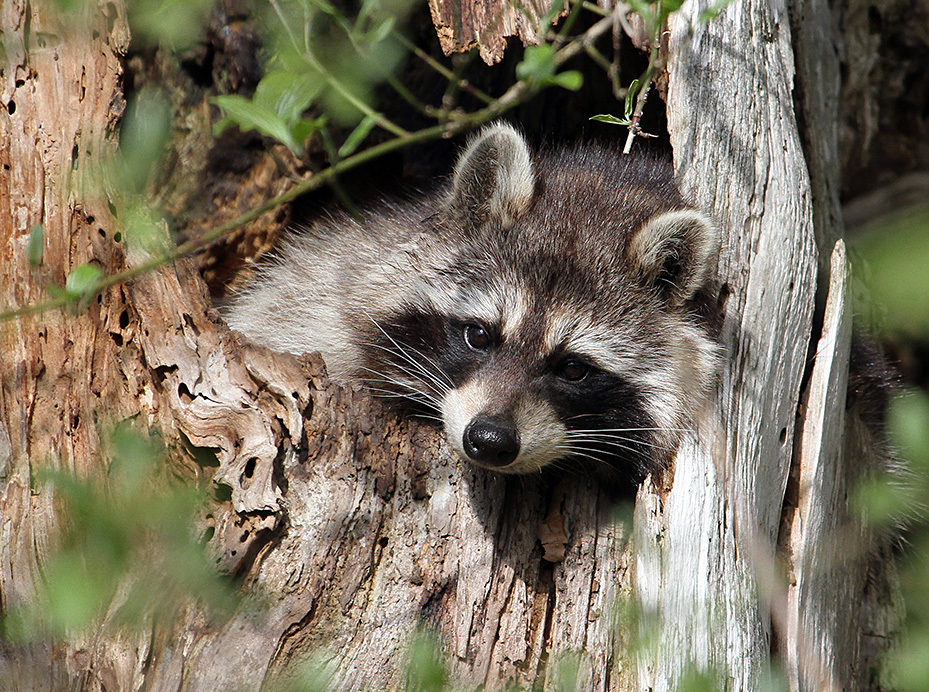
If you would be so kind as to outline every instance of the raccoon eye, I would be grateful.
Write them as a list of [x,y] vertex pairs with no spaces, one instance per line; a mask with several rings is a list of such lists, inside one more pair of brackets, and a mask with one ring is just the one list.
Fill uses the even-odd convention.
[[488,331],[484,328],[478,325],[471,324],[464,327],[464,339],[466,343],[472,350],[481,351],[485,350],[491,346],[491,337]]
[[574,382],[584,379],[590,371],[590,366],[578,359],[571,358],[564,361],[558,366],[557,371],[558,376],[566,380]]

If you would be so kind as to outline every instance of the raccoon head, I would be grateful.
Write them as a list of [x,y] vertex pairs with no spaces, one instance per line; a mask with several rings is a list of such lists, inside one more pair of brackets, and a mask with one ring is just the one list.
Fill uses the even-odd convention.
[[667,166],[651,159],[634,161],[592,146],[533,155],[522,137],[508,125],[494,125],[475,138],[460,156],[444,203],[410,253],[416,271],[402,306],[378,320],[367,336],[370,359],[397,393],[432,409],[440,419],[449,443],[463,459],[504,472],[523,473],[581,462],[638,480],[667,461],[705,400],[716,373],[716,345],[698,307],[715,261],[719,240],[718,229],[707,216],[683,203]]

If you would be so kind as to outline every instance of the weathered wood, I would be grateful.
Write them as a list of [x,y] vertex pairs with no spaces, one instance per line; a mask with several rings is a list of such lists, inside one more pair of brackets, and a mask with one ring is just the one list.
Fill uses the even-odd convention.
[[[113,239],[116,227],[103,198],[86,194],[95,165],[116,149],[115,133],[123,110],[120,58],[129,41],[124,8],[119,2],[81,12],[64,25],[48,4],[11,0],[0,3],[4,63],[0,82],[0,196],[0,289],[5,309],[43,301],[45,283],[62,284],[71,267],[91,260],[106,271],[122,269],[122,249]],[[33,596],[54,541],[58,519],[53,495],[33,483],[41,469],[62,468],[83,476],[100,473],[100,432],[110,420],[134,416],[151,420],[151,381],[136,359],[123,314],[126,308],[121,289],[113,288],[79,315],[49,313],[0,324],[0,541],[0,602],[4,609],[15,608]],[[117,643],[101,644],[91,659],[89,637],[61,656],[52,642],[38,642],[28,649],[0,654],[0,678],[5,689],[75,689],[84,664],[94,659],[99,679],[126,680]],[[46,230],[42,264],[32,269],[26,253],[30,229],[40,223]]]
[[539,44],[549,27],[540,26],[542,18],[552,5],[548,0],[529,0],[517,2],[510,0],[491,0],[487,2],[460,2],[456,0],[429,0],[429,6],[442,49],[448,55],[454,52],[464,52],[477,46],[482,59],[488,64],[494,64],[502,59],[508,37],[518,36],[524,45]]
[[722,335],[725,357],[716,409],[700,428],[700,445],[687,445],[677,457],[673,487],[667,497],[639,498],[635,542],[639,552],[652,557],[637,569],[637,589],[646,607],[658,613],[662,643],[644,656],[638,677],[641,689],[670,690],[687,664],[717,670],[726,689],[755,690],[771,652],[770,608],[759,596],[764,566],[773,559],[791,454],[800,383],[811,329],[817,261],[809,177],[798,134],[791,89],[794,73],[792,40],[786,7],[782,2],[744,0],[732,4],[711,23],[695,20],[704,3],[687,4],[671,21],[668,117],[676,164],[684,191],[698,204],[713,211],[726,231],[719,273],[726,310]]
[[863,558],[870,545],[861,526],[856,523],[849,511],[848,500],[860,475],[860,465],[844,457],[845,409],[851,337],[851,316],[848,301],[848,270],[843,241],[838,241],[831,257],[831,274],[822,333],[818,343],[810,382],[805,395],[797,442],[797,497],[789,528],[790,563],[792,568],[782,643],[792,690],[842,690],[855,688],[858,676],[859,614],[866,575]]

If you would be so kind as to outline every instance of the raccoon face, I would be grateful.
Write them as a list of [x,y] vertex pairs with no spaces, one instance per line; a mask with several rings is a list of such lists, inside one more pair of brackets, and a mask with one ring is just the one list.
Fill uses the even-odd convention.
[[638,481],[668,460],[706,398],[716,373],[716,346],[697,306],[717,253],[718,230],[706,216],[684,204],[667,171],[654,162],[632,163],[611,152],[591,149],[555,152],[533,158],[523,138],[507,125],[495,125],[476,138],[460,157],[448,197],[414,252],[416,268],[401,306],[371,320],[364,336],[365,372],[376,373],[383,389],[423,407],[441,421],[449,444],[465,460],[503,472],[524,473],[582,462],[601,471],[617,471]]

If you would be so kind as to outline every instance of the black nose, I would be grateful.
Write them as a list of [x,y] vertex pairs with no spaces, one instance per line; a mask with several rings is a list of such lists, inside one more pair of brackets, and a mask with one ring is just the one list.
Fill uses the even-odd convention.
[[503,467],[514,461],[519,452],[520,446],[517,432],[513,423],[507,420],[495,417],[482,415],[474,418],[467,426],[463,434],[463,446],[466,453],[472,460],[488,466]]

